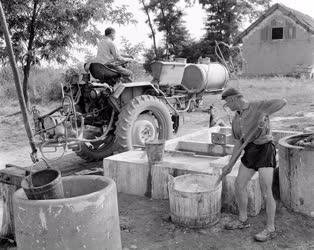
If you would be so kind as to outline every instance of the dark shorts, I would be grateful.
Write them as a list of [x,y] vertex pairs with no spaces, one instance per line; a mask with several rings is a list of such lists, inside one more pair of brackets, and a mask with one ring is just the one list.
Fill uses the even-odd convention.
[[273,168],[277,167],[276,166],[276,149],[274,144],[271,140],[270,142],[263,144],[259,145],[252,143],[252,142],[247,145],[244,150],[245,152],[241,159],[241,161],[245,167],[249,168],[250,169],[254,169],[256,172],[260,168],[268,167]]

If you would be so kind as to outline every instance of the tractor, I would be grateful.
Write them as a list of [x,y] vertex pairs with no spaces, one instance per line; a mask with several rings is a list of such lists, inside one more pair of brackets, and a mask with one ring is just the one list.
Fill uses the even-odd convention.
[[121,152],[139,147],[144,147],[146,141],[156,139],[168,139],[179,130],[180,113],[194,110],[202,104],[202,99],[205,94],[216,94],[221,92],[226,86],[229,74],[227,68],[221,64],[215,62],[203,64],[188,64],[179,61],[169,62],[156,61],[151,64],[153,81],[140,82],[122,82],[122,77],[118,72],[106,66],[105,77],[100,78],[88,72],[80,74],[73,74],[70,79],[62,88],[63,96],[61,105],[47,114],[43,115],[34,107],[33,110],[36,144],[44,157],[46,150],[61,148],[74,150],[78,156],[88,161],[97,161],[109,156],[116,152]]

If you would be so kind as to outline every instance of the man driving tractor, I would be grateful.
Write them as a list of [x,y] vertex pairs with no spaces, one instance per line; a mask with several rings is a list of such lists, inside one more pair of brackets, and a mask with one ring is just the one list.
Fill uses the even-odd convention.
[[96,58],[89,64],[85,64],[85,69],[89,69],[90,73],[96,78],[103,82],[105,81],[106,75],[108,68],[118,73],[122,76],[126,82],[132,82],[132,72],[121,65],[123,65],[128,62],[134,60],[130,56],[120,55],[116,46],[114,42],[116,32],[114,28],[108,27],[110,28],[106,28],[104,38],[99,41],[98,46]]

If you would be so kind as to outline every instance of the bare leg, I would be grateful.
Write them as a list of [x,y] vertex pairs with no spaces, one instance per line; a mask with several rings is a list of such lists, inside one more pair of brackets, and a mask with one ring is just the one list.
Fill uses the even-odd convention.
[[275,219],[276,203],[273,196],[272,189],[273,173],[274,169],[272,168],[259,168],[259,180],[261,188],[262,194],[266,202],[266,207],[267,223],[266,227],[269,231],[273,231],[275,230],[274,221]]
[[235,194],[238,205],[239,213],[239,220],[242,221],[246,221],[247,219],[247,206],[248,202],[247,185],[250,180],[255,173],[256,171],[252,169],[247,168],[241,163],[239,170],[238,175],[235,182]]

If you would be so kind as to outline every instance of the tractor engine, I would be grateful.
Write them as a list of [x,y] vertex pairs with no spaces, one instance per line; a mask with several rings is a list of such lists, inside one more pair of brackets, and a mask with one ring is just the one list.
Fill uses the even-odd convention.
[[105,125],[109,122],[112,108],[108,103],[108,96],[112,93],[112,89],[109,85],[105,84],[83,83],[85,84],[73,84],[68,87],[64,89],[65,95],[70,95],[72,92],[76,111],[82,114],[84,118],[84,124],[94,126],[100,127]]

